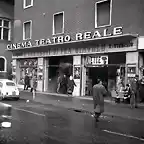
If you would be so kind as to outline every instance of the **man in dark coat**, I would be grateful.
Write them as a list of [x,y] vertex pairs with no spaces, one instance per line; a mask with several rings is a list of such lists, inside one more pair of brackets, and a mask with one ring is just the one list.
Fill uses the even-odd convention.
[[70,76],[68,80],[67,89],[67,91],[68,95],[72,95],[74,89],[74,85],[75,87],[76,85],[72,76]]
[[98,119],[102,112],[103,114],[104,111],[104,95],[108,94],[107,93],[106,89],[105,88],[102,84],[102,82],[99,78],[98,80],[98,84],[94,85],[93,88],[93,95],[94,109],[96,121],[98,122]]
[[24,90],[28,90],[28,88],[30,84],[30,80],[28,74],[26,74],[24,80]]
[[62,94],[66,94],[67,92],[67,79],[66,75],[62,74],[60,74],[60,76],[58,78],[58,85],[57,92]]
[[133,97],[135,108],[139,107],[137,105],[137,101],[139,97],[139,84],[138,75],[136,75],[134,79],[132,79],[130,83],[132,92],[133,92],[134,96],[134,99]]
[[140,81],[140,96],[139,97],[141,102],[144,102],[144,75]]

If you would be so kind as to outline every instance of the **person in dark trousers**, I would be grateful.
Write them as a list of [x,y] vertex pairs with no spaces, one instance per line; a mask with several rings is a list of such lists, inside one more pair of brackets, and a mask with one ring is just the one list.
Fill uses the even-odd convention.
[[70,76],[68,80],[67,89],[67,91],[68,95],[72,95],[74,89],[74,85],[75,87],[76,85],[74,81],[72,76]]
[[33,100],[35,98],[37,86],[37,77],[35,76],[33,76],[31,80],[31,91],[33,95]]
[[135,108],[139,107],[138,106],[137,103],[139,96],[139,84],[138,75],[136,75],[135,78],[132,79],[130,84],[133,96],[134,104]]
[[58,79],[58,85],[57,92],[62,94],[66,94],[67,92],[67,79],[66,75],[62,74],[61,74]]
[[28,74],[26,74],[24,80],[24,90],[28,90],[28,88],[30,85],[30,80]]
[[140,81],[140,101],[143,102],[144,102],[144,75]]
[[126,88],[124,90],[125,93],[124,96],[126,99],[127,100],[130,102],[130,105],[132,109],[134,106],[135,99],[135,95],[132,90],[129,84],[126,84]]
[[98,84],[94,85],[93,88],[93,96],[94,108],[94,112],[95,112],[94,116],[97,122],[100,121],[98,119],[100,115],[104,112],[104,97],[107,93],[106,89],[105,88],[102,84],[102,82],[99,78],[98,80]]

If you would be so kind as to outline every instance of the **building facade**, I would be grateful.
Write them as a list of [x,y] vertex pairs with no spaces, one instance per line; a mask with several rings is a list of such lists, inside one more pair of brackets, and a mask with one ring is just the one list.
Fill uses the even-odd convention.
[[[109,91],[116,88],[120,80],[125,84],[138,73],[142,77],[143,61],[142,43],[144,32],[143,8],[144,0],[80,0],[82,1],[74,0],[20,0],[15,0],[15,9],[14,16],[15,14],[14,31],[14,44],[7,44],[7,49],[13,53],[13,74],[16,75],[15,81],[19,84],[23,84],[24,77],[27,72],[30,76],[37,75],[38,81],[38,85],[37,89],[40,91],[56,92],[57,86],[57,80],[59,71],[64,67],[68,68],[64,73],[69,76],[73,75],[75,82],[77,86],[74,90],[73,95],[80,96],[91,95],[92,87],[98,78],[101,78]],[[139,49],[141,43],[141,53]]]
[[11,73],[11,68],[12,54],[11,52],[6,50],[6,48],[7,44],[11,44],[13,40],[12,38],[13,28],[12,30],[13,25],[14,11],[14,2],[11,0],[12,1],[8,0],[5,0],[7,1],[2,0],[1,2],[0,0],[0,78],[7,78]]

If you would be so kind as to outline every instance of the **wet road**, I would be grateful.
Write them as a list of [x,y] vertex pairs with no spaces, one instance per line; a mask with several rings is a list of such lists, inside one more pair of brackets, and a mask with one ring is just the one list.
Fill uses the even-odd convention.
[[17,101],[2,101],[13,106],[12,115],[12,127],[7,129],[2,128],[0,131],[0,144],[52,144],[109,144],[144,144],[144,121],[133,120],[120,118],[116,117],[102,117],[99,123],[95,122],[94,118],[87,114],[74,112],[75,111],[70,111],[66,109],[55,107],[51,105],[43,105],[43,104],[27,102],[23,100]]

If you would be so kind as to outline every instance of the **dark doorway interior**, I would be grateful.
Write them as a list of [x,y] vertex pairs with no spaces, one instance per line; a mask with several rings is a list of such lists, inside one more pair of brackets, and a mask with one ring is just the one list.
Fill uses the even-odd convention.
[[71,56],[63,56],[59,57],[59,56],[57,57],[50,57],[49,60],[49,72],[48,76],[49,74],[48,90],[49,92],[53,92],[55,93],[57,89],[57,80],[60,73],[64,74],[68,77],[72,74],[73,70],[72,67],[73,61],[73,57]]
[[92,86],[96,84],[97,84],[97,79],[101,79],[104,83],[107,83],[108,79],[108,67],[106,66],[104,67],[89,67],[89,78],[92,79]]
[[5,65],[4,67],[5,62],[4,58],[0,58],[0,71],[4,71],[5,67],[4,69]]

